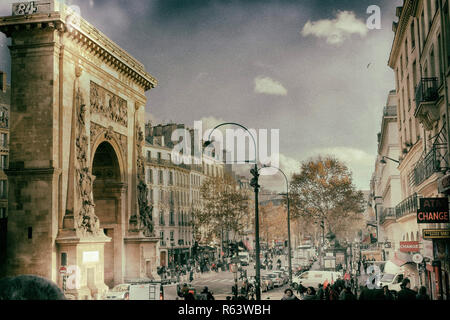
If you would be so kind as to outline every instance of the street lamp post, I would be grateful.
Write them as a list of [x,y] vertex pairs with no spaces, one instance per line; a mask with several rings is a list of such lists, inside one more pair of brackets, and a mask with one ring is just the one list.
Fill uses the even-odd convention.
[[291,285],[292,281],[292,272],[291,251],[291,246],[290,225],[290,211],[289,190],[289,184],[288,179],[285,173],[280,168],[273,166],[265,166],[259,170],[271,167],[276,169],[283,174],[284,177],[286,182],[286,187],[287,207],[287,220],[288,240],[288,258],[289,278],[289,282]]
[[234,125],[239,127],[243,129],[248,132],[253,141],[255,150],[255,161],[246,160],[245,163],[250,163],[254,162],[254,167],[250,171],[253,177],[250,184],[254,188],[255,198],[255,251],[256,255],[255,276],[255,292],[257,300],[261,300],[260,281],[260,254],[259,231],[259,217],[258,198],[259,188],[258,179],[259,177],[257,161],[257,150],[256,141],[254,137],[248,129],[242,125],[237,123],[232,122],[228,122],[217,125],[209,134],[208,140],[204,144],[203,146],[206,147],[212,143],[210,139],[213,132],[217,129],[222,126],[229,125]]

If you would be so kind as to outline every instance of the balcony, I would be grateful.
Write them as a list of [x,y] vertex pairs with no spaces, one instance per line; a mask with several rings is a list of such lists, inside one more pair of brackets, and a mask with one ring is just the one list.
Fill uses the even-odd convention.
[[161,247],[165,247],[166,245],[166,241],[162,240],[160,240],[160,245]]
[[418,186],[430,177],[437,172],[445,171],[448,167],[446,157],[447,152],[446,150],[446,146],[439,148],[439,146],[434,146],[416,165],[413,171],[413,175],[412,179],[411,179],[415,186]]
[[382,212],[381,211],[380,220],[380,224],[383,224],[386,220],[391,219],[396,219],[396,215],[395,208],[384,208]]
[[180,168],[189,170],[191,166],[183,163],[178,165],[174,163],[170,160],[166,159],[154,158],[148,158],[147,156],[146,161],[149,164],[155,164],[167,166]]
[[397,107],[395,106],[385,106],[383,112],[383,116],[386,117],[393,117],[397,116]]
[[402,201],[402,202],[395,207],[395,211],[396,219],[400,219],[402,217],[412,213],[416,214],[418,207],[418,201],[419,197],[416,193],[411,196]]
[[437,108],[436,103],[439,98],[438,87],[438,78],[434,77],[435,78],[422,78],[419,84],[416,89],[415,99],[416,101],[416,107],[415,116],[424,126],[427,130],[433,130],[433,123],[439,119],[439,111]]

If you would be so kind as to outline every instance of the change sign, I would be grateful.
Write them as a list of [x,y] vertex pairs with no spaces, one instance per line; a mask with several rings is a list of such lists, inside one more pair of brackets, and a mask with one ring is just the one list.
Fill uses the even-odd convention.
[[448,198],[420,198],[420,205],[418,210],[417,208],[417,223],[449,223],[449,213]]

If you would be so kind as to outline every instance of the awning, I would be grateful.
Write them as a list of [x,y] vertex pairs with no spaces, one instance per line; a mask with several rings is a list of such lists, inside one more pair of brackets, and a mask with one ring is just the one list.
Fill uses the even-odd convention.
[[391,258],[391,261],[400,267],[404,265],[409,263],[413,263],[411,255],[408,254],[403,252],[397,251],[397,253],[396,251],[392,260]]

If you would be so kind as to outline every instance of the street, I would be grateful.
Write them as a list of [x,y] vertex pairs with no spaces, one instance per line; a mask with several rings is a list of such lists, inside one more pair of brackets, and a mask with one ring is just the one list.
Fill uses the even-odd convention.
[[[216,300],[226,300],[227,296],[232,297],[232,288],[235,282],[233,273],[229,271],[210,271],[208,272],[195,274],[194,279],[190,284],[195,288],[197,293],[201,292],[205,286],[212,292]],[[284,291],[287,287],[286,285],[280,287],[276,287],[273,289],[266,292],[261,292],[261,300],[279,300],[283,297]],[[164,287],[164,295],[165,300],[172,300],[183,299],[176,296],[176,284],[172,284]],[[242,268],[247,271],[247,277],[255,276],[254,262],[249,265]],[[261,270],[261,276],[271,272],[271,270]],[[280,257],[282,261],[282,267],[288,267],[284,260],[284,257]],[[185,278],[180,281],[181,285],[189,281]],[[243,280],[238,280],[238,283],[241,284]]]

